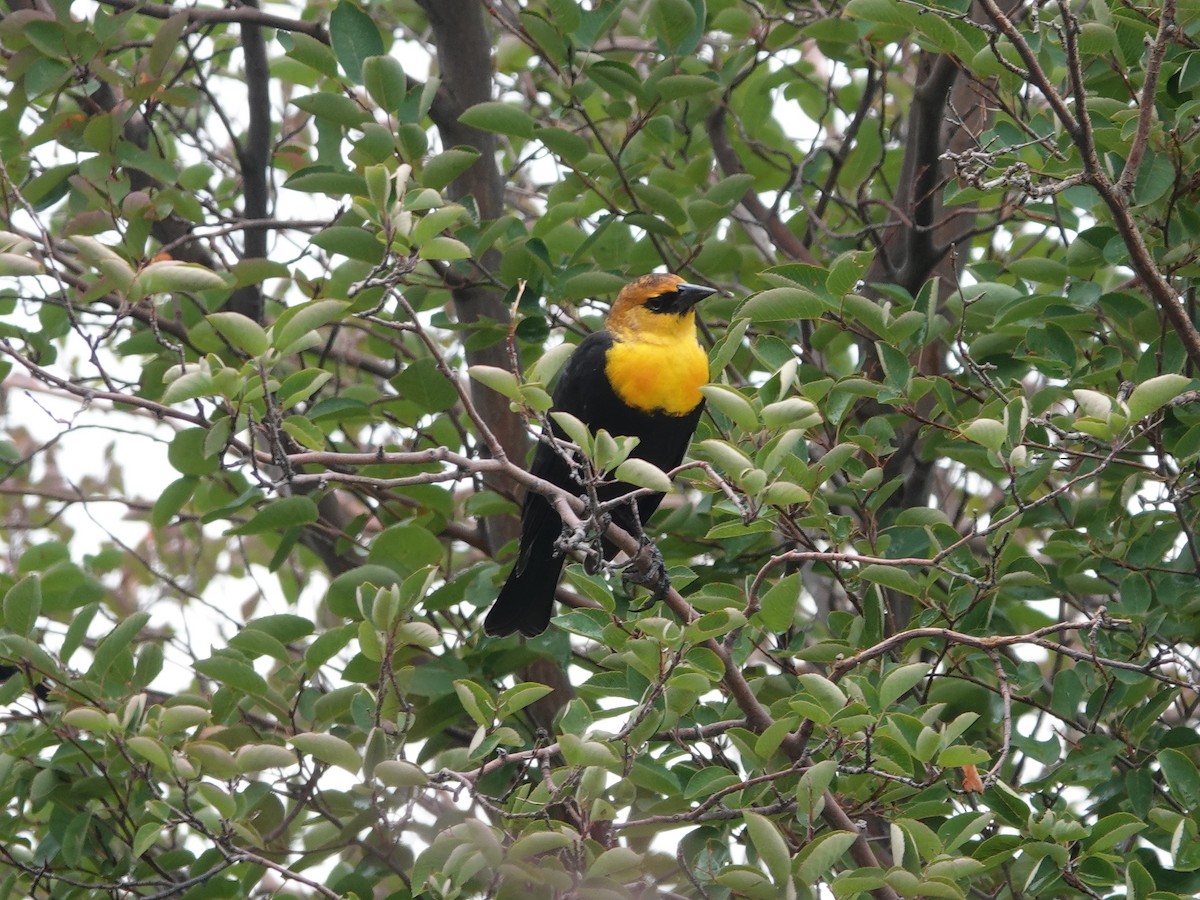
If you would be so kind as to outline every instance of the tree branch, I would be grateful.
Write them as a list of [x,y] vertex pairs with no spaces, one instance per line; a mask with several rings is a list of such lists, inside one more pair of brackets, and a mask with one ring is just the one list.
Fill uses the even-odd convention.
[[[756,190],[751,186],[743,195],[741,203],[754,219],[765,228],[778,249],[793,259],[812,264],[817,262],[805,244],[759,199]],[[745,170],[729,138],[726,122],[727,118],[727,105],[723,102],[717,105],[706,119],[706,126],[714,154],[725,175],[743,174]]]
[[99,0],[102,4],[124,11],[132,11],[155,18],[166,20],[182,12],[186,14],[191,23],[249,23],[263,27],[306,34],[324,43],[328,43],[329,37],[323,24],[319,21],[309,22],[266,13],[251,5],[220,9],[193,8],[187,9],[163,4],[138,2],[134,0]]

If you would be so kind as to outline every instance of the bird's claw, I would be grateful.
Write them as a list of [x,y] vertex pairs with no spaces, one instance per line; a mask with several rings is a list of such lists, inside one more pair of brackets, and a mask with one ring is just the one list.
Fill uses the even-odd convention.
[[567,555],[575,548],[587,544],[588,540],[586,529],[581,526],[573,528],[565,526],[554,544],[555,556]]
[[591,498],[586,494],[581,497],[585,504],[583,521],[593,523],[595,529],[591,533],[591,540],[587,543],[584,564],[585,571],[590,575],[595,575],[603,568],[605,557],[603,547],[603,536],[612,520],[612,516],[601,508],[594,508],[591,503]]
[[640,542],[639,551],[625,567],[622,573],[622,581],[628,591],[630,585],[639,585],[647,588],[651,594],[649,601],[645,606],[630,611],[640,612],[662,599],[670,588],[670,580],[662,554],[655,545],[644,537]]

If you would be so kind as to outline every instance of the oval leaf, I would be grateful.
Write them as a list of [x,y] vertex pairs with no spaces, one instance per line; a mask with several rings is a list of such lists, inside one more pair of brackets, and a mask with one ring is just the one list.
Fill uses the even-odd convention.
[[234,312],[219,312],[206,316],[207,320],[220,335],[230,342],[233,347],[253,357],[265,353],[269,346],[269,339],[265,330],[259,324],[243,314]]
[[669,493],[672,489],[672,483],[670,477],[658,467],[647,461],[636,457],[631,457],[619,465],[615,471],[616,477],[623,481],[636,486],[647,488],[664,493]]
[[332,734],[314,733],[295,734],[289,741],[297,749],[312,756],[325,763],[337,766],[357,775],[361,767],[361,758],[357,750],[349,742]]
[[534,137],[534,119],[520,107],[500,101],[488,101],[473,106],[464,111],[459,119],[460,123],[482,130],[530,139]]

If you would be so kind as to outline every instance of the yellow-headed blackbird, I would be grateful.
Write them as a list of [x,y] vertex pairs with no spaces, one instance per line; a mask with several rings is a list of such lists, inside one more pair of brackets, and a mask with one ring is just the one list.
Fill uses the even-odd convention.
[[[603,429],[615,436],[636,436],[641,440],[632,453],[666,471],[680,464],[702,411],[703,401],[699,388],[708,381],[708,359],[696,336],[694,305],[715,290],[687,283],[676,275],[649,274],[622,288],[602,329],[587,336],[569,357],[553,395],[554,409],[571,413],[595,432]],[[548,625],[564,558],[555,546],[562,532],[562,521],[545,496],[531,491],[525,497],[518,560],[484,622],[486,634],[498,636],[520,631],[527,636],[539,635]],[[544,441],[538,445],[530,473],[575,493],[582,489],[562,455]],[[658,507],[663,494],[649,494],[638,499],[636,519],[628,505],[619,505],[611,511],[614,522],[630,533],[640,534],[640,527]],[[615,481],[596,490],[599,501],[612,500],[634,489],[628,484]],[[611,558],[616,548],[606,544],[605,555]],[[566,437],[554,424],[555,436]]]

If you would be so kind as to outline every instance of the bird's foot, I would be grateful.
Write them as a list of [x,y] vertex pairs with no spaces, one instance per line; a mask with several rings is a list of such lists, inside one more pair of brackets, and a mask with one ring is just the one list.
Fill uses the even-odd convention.
[[569,556],[572,550],[579,547],[585,547],[590,543],[586,526],[582,524],[573,528],[564,525],[563,530],[555,541],[554,548],[556,556]]
[[628,591],[630,585],[639,585],[647,588],[652,593],[646,605],[631,611],[638,612],[643,611],[665,596],[670,587],[670,581],[664,559],[655,544],[643,537],[638,552],[625,567],[622,573],[622,581]]
[[593,526],[588,532],[589,537],[587,541],[580,543],[585,545],[585,553],[584,568],[588,575],[595,575],[603,569],[605,559],[603,541],[603,536],[612,520],[611,515],[602,509],[593,507],[589,496],[584,495],[585,510],[582,521]]

